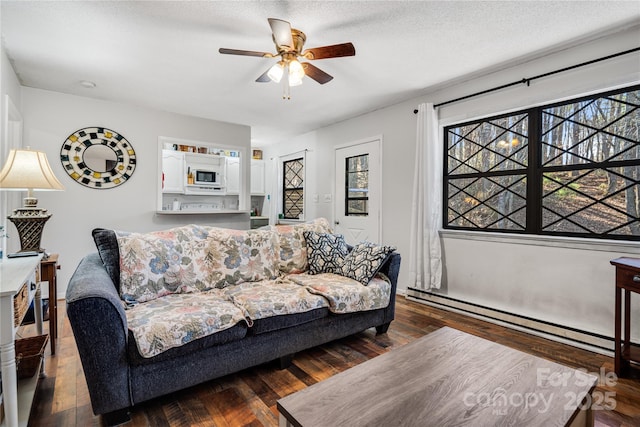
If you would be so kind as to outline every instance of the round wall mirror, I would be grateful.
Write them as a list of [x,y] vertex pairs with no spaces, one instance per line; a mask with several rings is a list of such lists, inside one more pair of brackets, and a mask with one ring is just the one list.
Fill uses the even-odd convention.
[[91,188],[108,189],[122,184],[128,180],[134,172],[136,164],[135,151],[129,142],[121,135],[116,132],[106,128],[96,127],[90,127],[78,130],[69,136],[64,142],[60,153],[62,165],[69,176],[77,182]]
[[116,166],[117,158],[115,151],[105,145],[92,145],[85,150],[83,160],[88,168],[98,172],[106,172],[111,170]]

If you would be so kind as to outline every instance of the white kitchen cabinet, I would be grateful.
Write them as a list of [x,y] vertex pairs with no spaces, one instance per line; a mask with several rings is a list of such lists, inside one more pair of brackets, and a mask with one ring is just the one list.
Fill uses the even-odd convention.
[[[234,213],[245,214],[249,212],[248,205],[250,198],[248,192],[249,182],[244,178],[248,172],[243,163],[247,155],[244,148],[159,136],[157,204],[156,213],[165,215],[212,214],[230,214]],[[190,171],[193,178],[187,178]]]
[[180,151],[170,150],[162,150],[162,164],[163,182],[162,193],[184,193],[185,187],[186,172],[185,171],[185,153]]
[[251,180],[250,191],[251,195],[263,195],[266,193],[265,178],[265,164],[264,160],[257,160],[251,159]]

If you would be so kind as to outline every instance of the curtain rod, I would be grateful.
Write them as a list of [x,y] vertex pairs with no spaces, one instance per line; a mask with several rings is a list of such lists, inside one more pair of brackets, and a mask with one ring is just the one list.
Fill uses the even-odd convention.
[[[610,59],[620,56],[635,52],[640,50],[640,47],[636,47],[628,50],[592,60],[571,66],[538,75],[528,78],[526,78],[499,86],[454,99],[440,103],[434,105],[434,108],[449,104],[474,97],[503,89],[520,84],[525,84],[529,86],[531,81],[563,72],[571,70],[588,65]],[[414,114],[417,114],[418,110],[414,108]]]

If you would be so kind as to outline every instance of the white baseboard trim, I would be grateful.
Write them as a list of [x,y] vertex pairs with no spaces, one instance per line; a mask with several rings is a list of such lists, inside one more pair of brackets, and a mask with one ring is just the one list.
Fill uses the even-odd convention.
[[602,336],[571,328],[522,316],[444,296],[425,291],[409,288],[406,292],[406,298],[412,301],[447,310],[510,328],[597,353],[613,357],[614,342],[613,338]]

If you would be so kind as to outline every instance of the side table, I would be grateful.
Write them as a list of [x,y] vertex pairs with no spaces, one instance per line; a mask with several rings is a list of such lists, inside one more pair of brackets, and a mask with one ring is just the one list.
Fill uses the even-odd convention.
[[[615,354],[614,369],[617,376],[621,377],[630,371],[631,362],[640,363],[640,347],[632,345],[631,341],[630,330],[631,292],[640,293],[640,258],[632,258],[622,257],[610,261],[616,268],[615,309]],[[624,311],[624,340],[622,337],[622,313]],[[622,305],[622,290],[624,290],[624,310]]]
[[51,355],[55,355],[56,351],[56,340],[58,333],[57,308],[57,270],[61,268],[58,262],[58,254],[50,254],[48,258],[41,261],[40,268],[40,280],[48,282],[49,304],[49,331]]

